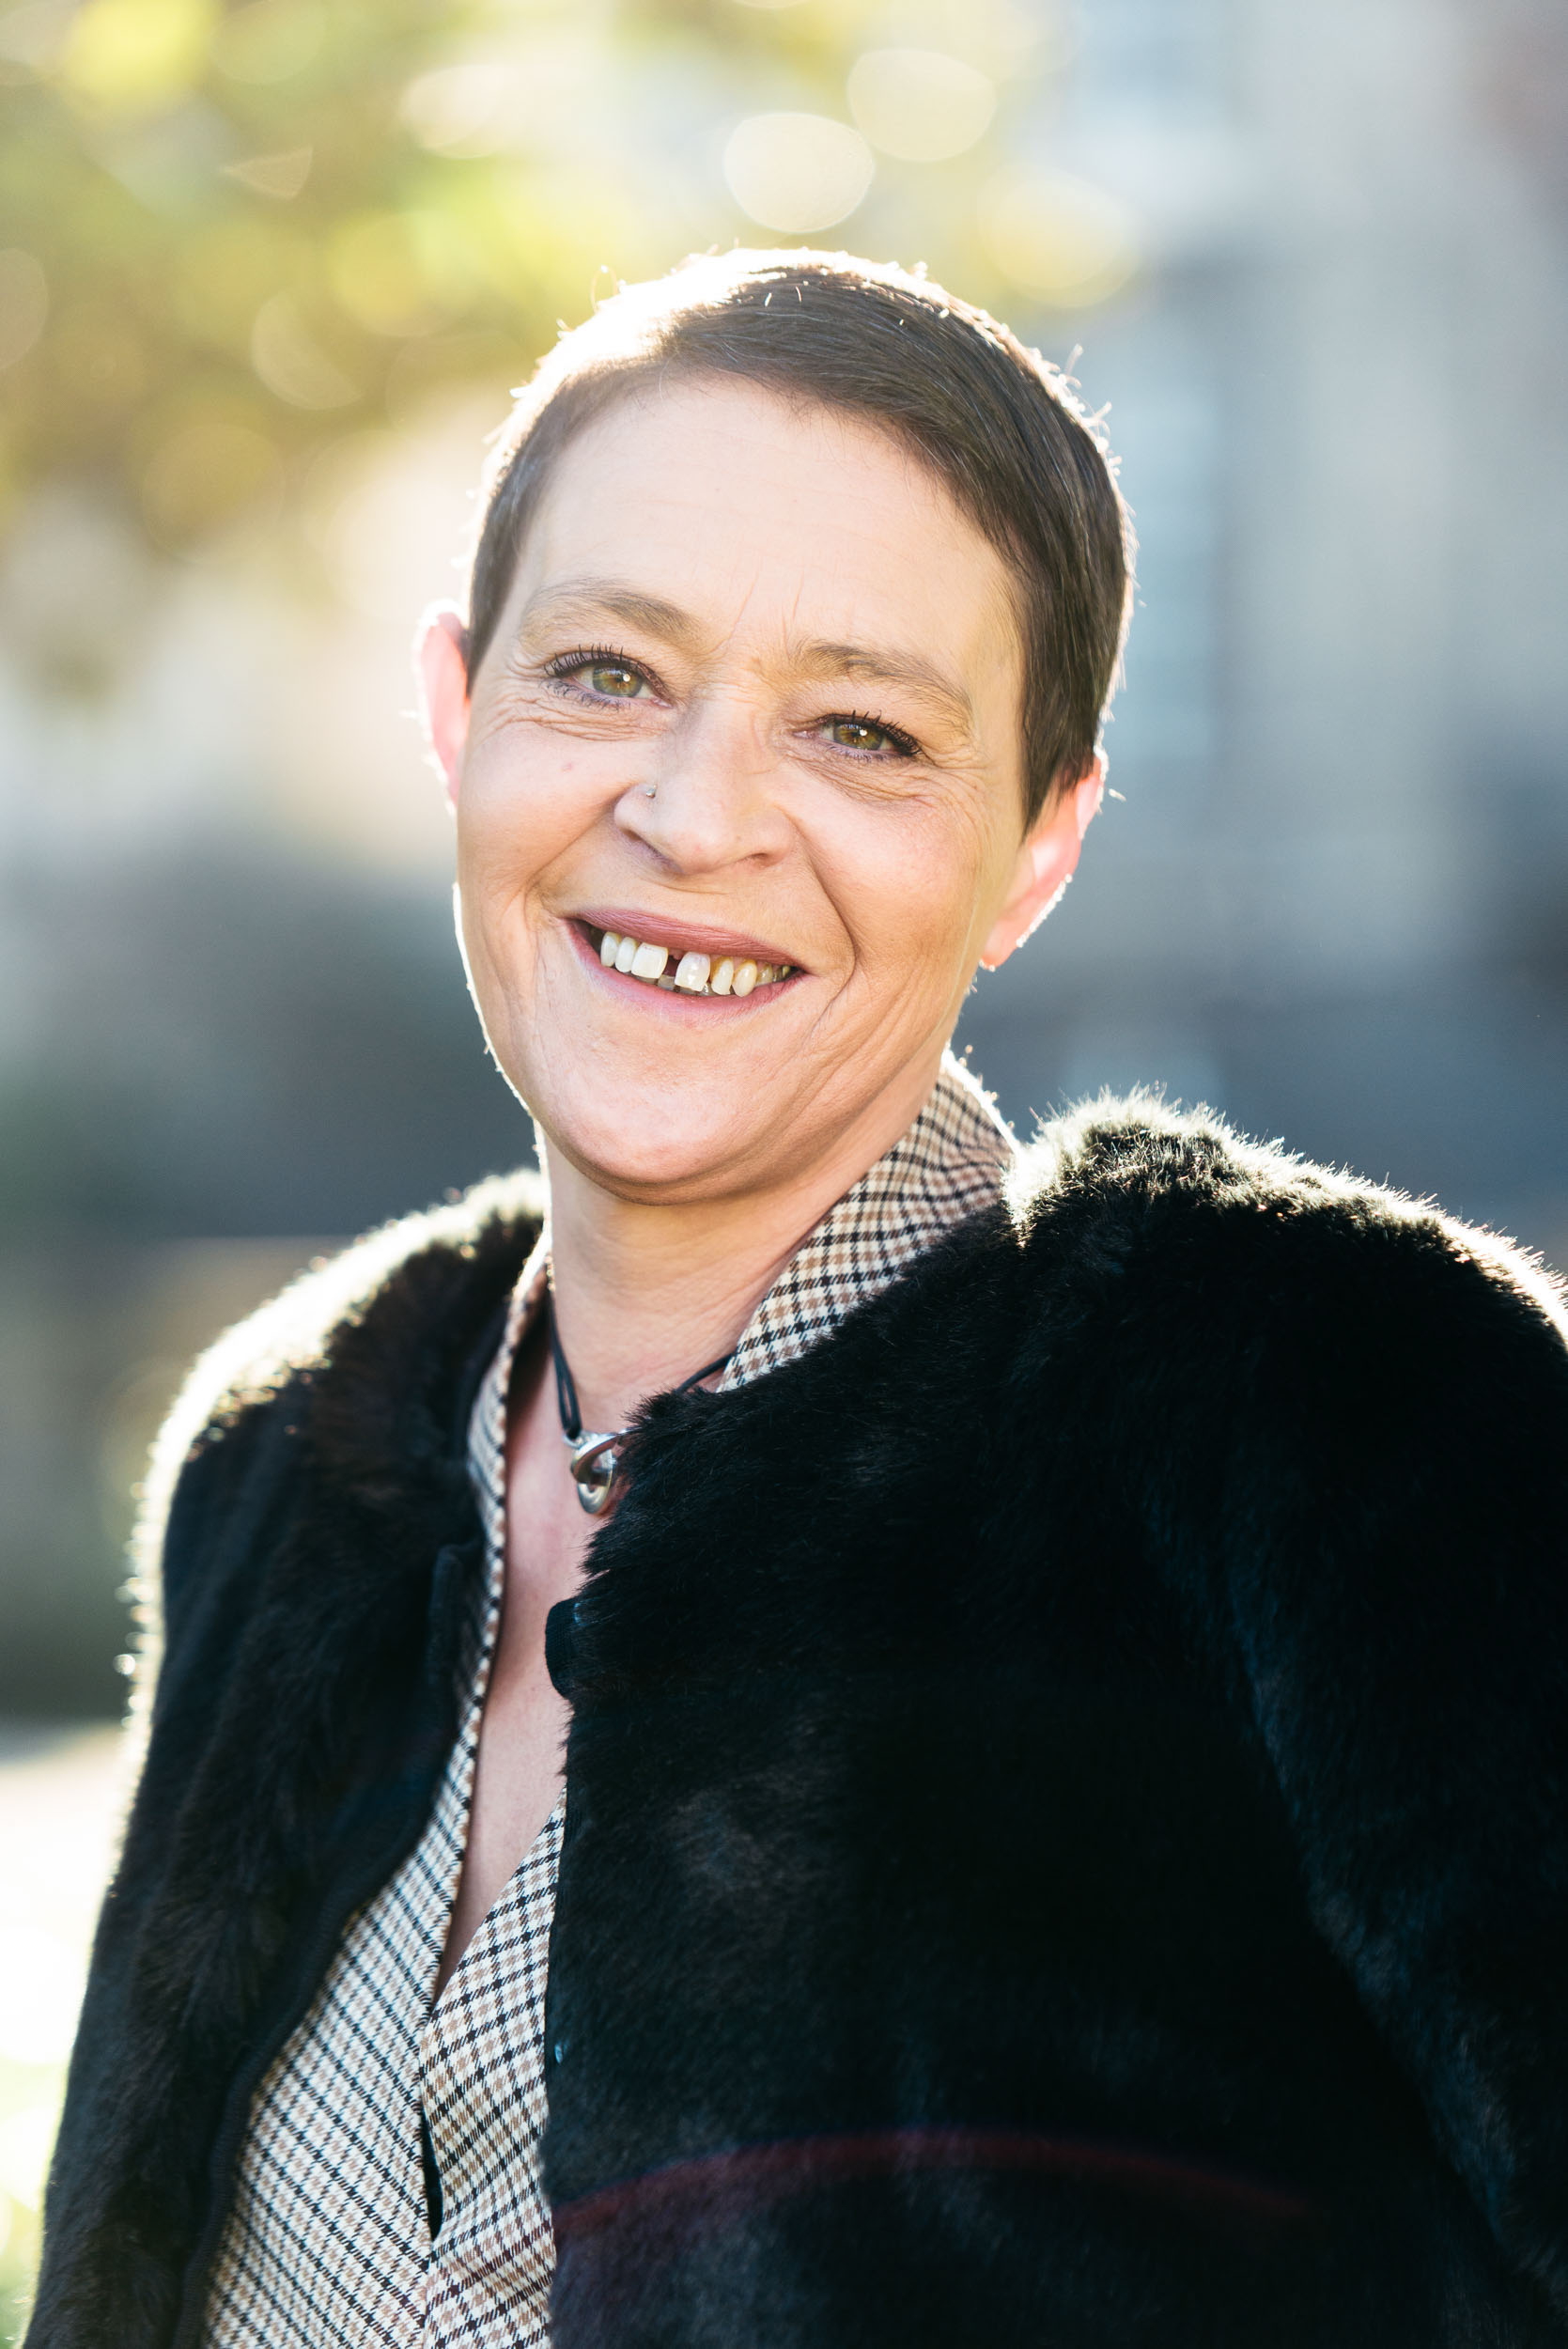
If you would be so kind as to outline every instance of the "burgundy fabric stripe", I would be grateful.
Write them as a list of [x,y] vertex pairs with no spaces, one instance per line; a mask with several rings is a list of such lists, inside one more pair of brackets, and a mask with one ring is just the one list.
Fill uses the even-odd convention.
[[761,2142],[665,2166],[562,2205],[553,2214],[558,2246],[594,2236],[624,2217],[664,2215],[682,2201],[770,2199],[824,2186],[939,2170],[986,2170],[1054,2176],[1106,2185],[1275,2225],[1297,2226],[1314,2216],[1311,2200],[1293,2189],[1210,2166],[1100,2141],[1003,2130],[917,2127]]

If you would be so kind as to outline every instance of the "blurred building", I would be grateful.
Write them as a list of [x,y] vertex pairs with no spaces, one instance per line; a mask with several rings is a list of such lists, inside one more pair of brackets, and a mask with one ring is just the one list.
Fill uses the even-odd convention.
[[1568,1258],[1568,664],[1562,658],[1568,536],[1567,232],[1561,163],[1568,116],[1568,23],[1547,10],[1405,0],[1301,11],[1282,0],[1105,0],[1090,10],[1070,132],[1085,166],[1126,157],[1125,187],[1167,231],[1164,263],[1140,298],[1082,332],[1086,393],[1108,400],[1145,549],[1126,692],[1110,738],[1116,786],[1069,899],[1031,954],[983,986],[969,1019],[976,1056],[1017,1113],[1104,1083],[1163,1079],[1174,1094],[1213,1099],[1244,1127],[1422,1192]]
[[[1439,1197],[1568,1261],[1568,665],[1559,652],[1567,603],[1568,26],[1545,0],[1083,0],[1076,14],[892,1],[856,37],[956,49],[967,13],[990,24],[987,73],[1018,25],[1058,61],[1012,86],[978,202],[957,166],[883,165],[860,209],[815,238],[963,271],[1055,358],[1073,350],[1089,404],[1106,403],[1142,541],[1141,602],[1110,742],[1114,788],[1068,898],[1027,953],[976,988],[960,1033],[1017,1123],[1106,1084],[1156,1083],[1310,1153]],[[321,1244],[523,1155],[528,1127],[484,1056],[451,942],[445,824],[407,716],[404,649],[419,604],[451,585],[487,406],[467,387],[349,430],[311,462],[287,530],[171,568],[79,486],[39,492],[19,515],[0,576],[8,652],[0,692],[0,1706],[105,1707],[124,1631],[113,1596],[135,1457],[183,1356]],[[744,102],[805,103],[804,81],[760,92],[739,0],[669,9],[660,135],[680,150],[678,252],[710,169],[715,238],[745,226],[722,200],[723,126]],[[1126,285],[1076,304],[1023,248],[1062,204],[1137,245]],[[739,64],[679,48],[730,8]],[[287,580],[291,530],[332,592],[302,597]]]

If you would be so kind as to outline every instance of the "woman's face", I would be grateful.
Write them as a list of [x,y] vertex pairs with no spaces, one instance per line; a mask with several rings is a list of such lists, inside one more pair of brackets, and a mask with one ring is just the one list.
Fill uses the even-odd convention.
[[[567,447],[529,531],[509,600],[465,703],[453,630],[432,630],[425,653],[427,712],[456,801],[461,926],[472,983],[493,1053],[553,1148],[612,1192],[648,1201],[721,1197],[807,1175],[863,1132],[875,1156],[920,1107],[979,959],[1001,960],[1066,878],[1091,805],[1083,788],[1023,841],[1019,649],[1004,564],[927,471],[887,436],[831,411],[792,406],[747,385],[699,381],[629,397]],[[605,933],[648,948],[629,972],[606,961]]]

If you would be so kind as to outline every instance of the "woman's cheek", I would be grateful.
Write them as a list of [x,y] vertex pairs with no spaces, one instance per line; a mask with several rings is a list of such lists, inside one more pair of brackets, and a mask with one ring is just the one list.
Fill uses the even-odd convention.
[[897,838],[897,854],[879,860],[876,876],[868,876],[862,888],[868,940],[874,937],[877,958],[888,966],[903,966],[909,985],[941,988],[968,952],[981,878],[973,841],[966,828],[926,821],[912,821]]

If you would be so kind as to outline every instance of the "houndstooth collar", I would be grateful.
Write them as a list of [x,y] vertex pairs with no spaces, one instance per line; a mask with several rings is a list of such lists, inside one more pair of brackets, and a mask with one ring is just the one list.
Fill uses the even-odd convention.
[[[875,1298],[958,1221],[998,1202],[1017,1147],[1013,1134],[976,1079],[948,1051],[925,1103],[905,1133],[851,1188],[810,1232],[751,1316],[716,1392],[738,1388],[799,1357],[829,1333],[856,1307]],[[504,1342],[489,1380],[490,1411],[501,1412],[512,1357],[544,1294],[548,1279],[549,1234],[544,1232],[514,1288]]]
[[718,1392],[737,1388],[800,1356],[833,1330],[848,1314],[884,1290],[956,1222],[998,1201],[1016,1145],[1011,1132],[974,1077],[948,1052],[927,1100],[908,1130],[837,1203],[809,1234],[756,1309],[738,1342]]

